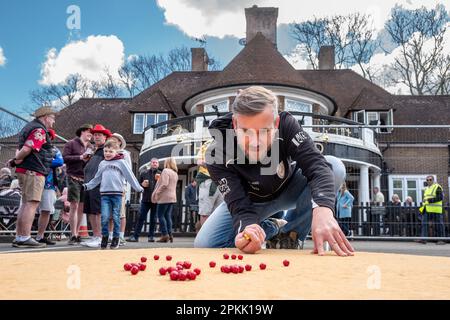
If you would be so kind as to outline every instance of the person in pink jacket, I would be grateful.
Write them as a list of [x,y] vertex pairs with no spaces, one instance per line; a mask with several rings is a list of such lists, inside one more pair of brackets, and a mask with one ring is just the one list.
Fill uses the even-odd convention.
[[170,157],[165,160],[164,164],[164,168],[159,179],[158,180],[152,195],[152,202],[157,204],[156,212],[159,222],[162,235],[160,239],[156,242],[173,242],[172,229],[172,215],[173,207],[177,200],[176,193],[176,189],[178,178],[177,170],[178,171],[175,159]]

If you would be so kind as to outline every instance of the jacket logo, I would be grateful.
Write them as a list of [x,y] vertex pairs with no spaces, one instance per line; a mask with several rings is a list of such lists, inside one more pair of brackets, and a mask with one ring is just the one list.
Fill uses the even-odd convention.
[[218,181],[218,188],[222,195],[224,196],[230,192],[231,191],[228,185],[227,179],[225,178],[223,178]]
[[300,131],[293,137],[291,141],[295,144],[294,145],[298,147],[301,144],[306,140],[308,139],[308,136],[306,132],[302,131]]

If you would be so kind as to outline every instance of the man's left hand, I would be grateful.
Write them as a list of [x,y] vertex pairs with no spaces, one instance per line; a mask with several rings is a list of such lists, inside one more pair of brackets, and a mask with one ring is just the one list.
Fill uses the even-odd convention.
[[334,252],[340,256],[354,256],[354,250],[344,234],[343,233],[333,215],[332,210],[326,207],[317,207],[313,210],[312,227],[312,234],[314,245],[314,249],[311,253],[322,255],[324,255],[324,250],[323,246],[325,241],[329,243]]

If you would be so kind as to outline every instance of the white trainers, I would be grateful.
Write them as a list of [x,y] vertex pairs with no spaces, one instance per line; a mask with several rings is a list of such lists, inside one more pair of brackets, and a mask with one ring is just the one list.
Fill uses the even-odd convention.
[[101,237],[95,237],[90,240],[91,241],[82,242],[81,245],[91,248],[99,248],[101,243]]

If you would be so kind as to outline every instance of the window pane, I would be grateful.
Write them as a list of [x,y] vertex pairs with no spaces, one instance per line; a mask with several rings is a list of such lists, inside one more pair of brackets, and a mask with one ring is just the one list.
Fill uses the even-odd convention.
[[[416,190],[408,190],[407,195],[411,197],[412,197],[414,203],[415,202],[417,201]],[[403,201],[405,200],[403,199],[402,199]]]
[[374,112],[368,112],[367,115],[367,119],[368,123],[366,124],[375,124],[372,122],[377,122],[378,124],[378,113]]
[[[157,123],[160,123],[168,120],[168,115],[166,114],[158,114],[157,117]],[[163,125],[165,126],[158,127],[157,133],[159,134],[163,134],[166,133],[167,129],[167,125]]]
[[155,114],[147,114],[146,117],[146,126],[152,125],[156,123],[155,120]]
[[158,114],[158,119],[157,123],[163,122],[168,120],[168,115],[166,114]]
[[310,104],[300,101],[296,100],[286,99],[285,104],[285,110],[288,111],[303,112],[308,113],[312,112],[312,108]]
[[206,113],[211,112],[215,112],[215,110],[213,108],[213,106],[217,106],[218,112],[228,112],[228,100],[222,100],[224,101],[220,101],[213,103],[205,105],[204,112]]
[[393,181],[393,188],[396,189],[402,189],[402,180],[398,180],[396,179],[394,180]]
[[407,180],[407,188],[410,189],[415,189],[416,187],[416,181],[414,180]]
[[144,115],[142,114],[135,114],[134,121],[134,133],[142,133],[144,128]]
[[365,112],[366,111],[360,111],[356,113],[356,121],[361,123],[365,123],[365,118],[364,120]]

